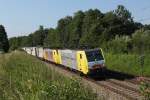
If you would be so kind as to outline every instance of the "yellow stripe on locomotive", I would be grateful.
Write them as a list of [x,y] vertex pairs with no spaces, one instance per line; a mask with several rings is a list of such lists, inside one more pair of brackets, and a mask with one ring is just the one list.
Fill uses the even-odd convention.
[[77,62],[78,70],[85,74],[87,74],[89,70],[88,69],[88,63],[85,53],[85,51],[77,51]]
[[60,64],[61,64],[61,55],[59,51],[60,50],[54,50],[52,51],[53,53],[53,58],[55,63]]

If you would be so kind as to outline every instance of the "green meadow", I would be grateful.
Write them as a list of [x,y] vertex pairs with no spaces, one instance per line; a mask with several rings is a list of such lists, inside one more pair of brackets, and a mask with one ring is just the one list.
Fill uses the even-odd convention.
[[150,78],[150,54],[148,54],[144,56],[144,60],[143,60],[144,62],[142,67],[141,64],[141,60],[139,55],[135,54],[123,54],[119,53],[117,54],[109,53],[105,53],[106,64],[107,68],[113,70],[126,73],[139,76],[143,75],[145,76],[149,76]]
[[79,79],[71,78],[66,77],[51,69],[45,64],[39,60],[23,52],[16,51],[11,53],[5,54],[1,54],[0,57],[0,100],[93,100],[97,99],[97,98],[96,94],[91,91],[91,89],[83,86]]

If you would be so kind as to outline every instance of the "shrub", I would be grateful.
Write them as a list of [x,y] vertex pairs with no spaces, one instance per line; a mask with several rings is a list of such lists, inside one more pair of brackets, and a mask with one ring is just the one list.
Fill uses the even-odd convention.
[[107,47],[109,50],[110,51],[116,53],[128,53],[129,49],[131,49],[130,45],[131,39],[129,36],[123,36],[119,37],[118,35],[114,38],[116,39],[110,40],[112,41],[107,42]]
[[142,82],[141,81],[140,87],[140,91],[145,98],[145,100],[150,100],[150,83]]
[[145,31],[143,30],[139,30],[135,32],[132,36],[133,50],[135,52],[140,53],[144,53],[149,52],[150,48],[150,30]]

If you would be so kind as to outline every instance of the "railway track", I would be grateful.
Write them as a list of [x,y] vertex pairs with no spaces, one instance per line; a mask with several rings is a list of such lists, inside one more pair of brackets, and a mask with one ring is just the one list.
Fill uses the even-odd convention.
[[109,79],[111,80],[107,80],[107,81],[122,87],[125,88],[127,88],[135,92],[140,93],[139,90],[139,86],[135,84],[125,81],[122,81],[114,79]]
[[126,100],[142,100],[145,98],[140,94],[139,87],[137,84],[130,83],[132,82],[118,80],[114,79],[110,79],[106,80],[96,81],[90,78],[85,78],[85,77],[83,78],[89,81],[91,81],[95,83],[100,86],[104,87],[104,88],[112,91],[126,98],[128,99]]
[[[46,62],[55,66],[61,69],[62,70],[64,70],[68,72],[66,73],[70,73],[82,78],[86,81],[89,81],[97,85],[98,86],[100,86],[111,91],[124,97],[128,99],[126,100],[142,100],[144,97],[140,94],[139,87],[137,83],[134,79],[131,79],[132,81],[131,83],[130,79],[125,80],[121,80],[113,78],[112,79],[100,80],[96,80],[90,77],[81,76],[83,77],[80,76],[80,75],[65,67],[63,67],[59,65],[46,61]],[[120,100],[122,100],[121,98]]]
[[149,83],[150,83],[150,78],[144,77],[144,79],[143,77],[144,81],[145,81]]
[[125,80],[127,81],[134,84],[139,85],[142,83],[140,82],[145,82],[150,84],[150,78],[144,77],[136,77],[134,78],[129,80]]
[[131,90],[133,89],[125,87],[125,85],[120,85],[120,83],[117,83],[117,84],[113,82],[109,81],[98,81],[99,84],[107,88],[108,89],[109,89],[127,98],[127,99],[134,100],[142,100],[143,96],[138,92],[140,91]]

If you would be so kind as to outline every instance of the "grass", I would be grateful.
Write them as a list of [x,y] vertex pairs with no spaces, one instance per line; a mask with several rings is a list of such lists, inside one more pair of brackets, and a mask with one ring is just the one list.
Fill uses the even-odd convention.
[[92,93],[91,89],[83,86],[83,85],[78,79],[72,78],[68,78],[54,71],[49,68],[43,63],[34,57],[28,55],[22,52],[14,52],[7,54],[0,55],[0,100],[93,100],[97,99],[97,98],[96,94]]
[[134,75],[142,75],[142,71],[144,76],[149,76],[150,78],[150,54],[145,55],[144,61],[144,65],[145,66],[141,67],[140,62],[139,55],[135,54],[119,54],[105,53],[106,63],[106,64],[108,68],[109,69],[117,71],[126,73]]

